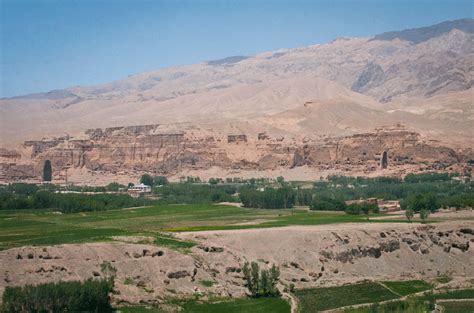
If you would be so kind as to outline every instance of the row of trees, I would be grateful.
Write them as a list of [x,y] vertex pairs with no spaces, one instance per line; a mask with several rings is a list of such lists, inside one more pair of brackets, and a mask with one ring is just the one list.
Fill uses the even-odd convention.
[[441,206],[435,194],[431,193],[416,193],[410,195],[406,198],[401,201],[400,204],[402,209],[410,209],[417,213],[424,210],[431,212],[437,211]]
[[[413,198],[422,195],[423,198],[430,199],[431,204],[427,205],[427,209],[432,211],[442,207],[454,207],[459,208],[474,207],[474,182],[470,182],[466,183],[452,180],[453,175],[433,173],[427,173],[423,174],[409,174],[403,182],[400,178],[386,177],[370,178],[337,176],[329,177],[328,181],[314,182],[314,188],[310,190],[314,196],[320,198],[324,196],[334,199],[345,200],[364,199],[373,197],[388,200],[399,200],[403,203],[415,203],[415,211],[419,211]],[[432,199],[434,197],[436,201],[434,206]]]
[[296,197],[296,193],[294,189],[288,186],[278,188],[268,188],[262,191],[253,188],[245,187],[240,190],[240,199],[244,207],[260,208],[269,209],[279,209],[292,208],[295,202]]
[[109,295],[113,288],[113,280],[94,280],[90,279],[83,282],[78,281],[74,281],[42,284],[38,285],[28,285],[21,287],[6,287],[2,297],[2,302],[1,311],[6,313],[27,312],[33,313],[46,312],[113,312],[111,305]]
[[183,183],[178,184],[170,184],[154,189],[154,193],[160,196],[162,202],[171,203],[192,203],[215,202],[239,202],[239,198],[235,195],[237,191],[237,187],[232,185],[202,185]]
[[321,196],[317,196],[311,201],[310,205],[310,209],[313,210],[326,210],[343,211],[346,209],[346,205],[344,201],[340,198],[332,197],[323,195]]
[[[158,187],[152,190],[166,203],[234,202],[242,202],[245,207],[267,208],[271,209],[290,208],[296,205],[310,206],[312,210],[339,210],[354,214],[366,212],[364,207],[347,207],[344,201],[357,199],[376,198],[401,201],[402,208],[419,212],[424,209],[433,212],[442,207],[474,207],[474,182],[466,183],[452,180],[453,175],[432,173],[406,175],[405,180],[392,177],[365,178],[361,177],[330,176],[327,181],[318,181],[313,184],[313,188],[300,189],[300,183],[288,183],[281,177],[275,180],[263,179],[250,179],[246,180],[228,179],[233,183],[225,183],[220,179],[209,179],[210,184],[200,184],[188,183],[170,184],[164,176],[143,175],[141,181],[145,184]],[[13,184],[0,188],[0,209],[20,209],[53,208],[65,212],[89,211],[151,204],[151,201],[143,199],[133,199],[125,195],[89,195],[53,194],[52,191],[60,190],[59,186],[52,185],[38,186],[31,184]],[[81,191],[117,191],[126,186],[116,183],[101,187],[67,187],[71,189]]]
[[[423,209],[418,212],[422,223],[425,223],[428,217],[429,217],[430,211],[425,209]],[[407,218],[410,223],[412,219],[413,219],[415,215],[415,211],[413,209],[409,208],[408,207],[405,211],[406,218]]]
[[35,193],[27,195],[3,190],[0,190],[0,210],[46,209],[53,209],[65,213],[70,213],[88,211],[98,211],[130,207],[149,205],[154,201],[142,198],[133,198],[126,194],[93,194],[95,195],[70,193],[65,194],[52,192],[48,190],[37,190]]
[[169,183],[167,178],[164,176],[156,176],[152,177],[152,176],[148,174],[143,174],[139,182],[149,186],[159,186],[166,185]]
[[370,213],[379,213],[379,208],[377,204],[361,203],[352,203],[352,204],[346,206],[345,212],[348,214],[353,214],[358,215],[363,214],[367,215]]

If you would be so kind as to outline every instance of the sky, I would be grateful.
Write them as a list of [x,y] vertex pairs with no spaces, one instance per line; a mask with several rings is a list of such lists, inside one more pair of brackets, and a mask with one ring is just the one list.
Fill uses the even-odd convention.
[[125,0],[0,0],[0,98],[65,88],[80,85],[95,85],[125,78],[129,75],[171,66],[197,63],[237,55],[251,55],[261,52],[328,42],[338,37],[370,37],[381,32],[432,25],[443,21],[469,17],[473,15],[472,1],[458,0],[351,0],[314,1],[288,0],[195,1]]

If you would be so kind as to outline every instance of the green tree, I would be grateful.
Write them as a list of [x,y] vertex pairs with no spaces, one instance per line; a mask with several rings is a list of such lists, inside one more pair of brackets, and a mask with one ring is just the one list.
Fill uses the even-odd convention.
[[370,209],[368,205],[363,205],[361,206],[361,210],[366,216],[367,220],[369,220],[369,217]]
[[268,270],[262,270],[260,273],[260,287],[259,294],[263,296],[268,296],[272,290],[270,276]]
[[116,182],[111,182],[113,183],[110,183],[104,188],[108,191],[117,191],[121,188],[124,188],[125,186],[120,184]]
[[274,294],[278,294],[278,290],[277,290],[276,286],[278,283],[280,275],[280,271],[278,267],[274,264],[273,264],[271,269],[270,270],[270,275],[272,290],[271,288],[271,293]]
[[246,261],[243,266],[242,271],[244,275],[245,281],[246,279],[247,286],[249,290],[252,290],[252,285],[251,272],[248,261],[247,263]]
[[420,213],[420,219],[422,220],[422,224],[423,222],[424,224],[429,216],[430,211],[426,209],[421,209],[419,215]]
[[54,201],[53,199],[53,195],[49,191],[45,190],[38,190],[35,195],[34,193],[33,200],[33,204],[35,208],[50,208]]
[[217,185],[219,183],[219,179],[215,178],[209,178],[208,183],[211,185]]
[[425,208],[425,205],[423,195],[418,193],[419,194],[414,195],[411,199],[410,207],[416,212],[419,212]]
[[141,176],[140,183],[150,186],[153,186],[153,179],[149,174],[145,174]]
[[431,212],[435,212],[439,209],[439,205],[436,197],[433,193],[429,193],[424,196],[425,206],[425,208]]
[[413,209],[409,208],[405,210],[405,214],[408,221],[411,222],[411,220],[414,216],[414,212]]
[[260,276],[259,267],[257,263],[256,262],[252,262],[251,265],[251,271],[252,289],[251,291],[253,296],[258,296],[258,294],[260,287]]
[[163,186],[168,184],[168,181],[166,176],[155,176],[153,179],[153,185],[156,186]]

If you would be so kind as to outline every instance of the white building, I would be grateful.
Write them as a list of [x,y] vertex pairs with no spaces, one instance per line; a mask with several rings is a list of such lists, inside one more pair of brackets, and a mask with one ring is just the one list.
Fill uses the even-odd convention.
[[128,193],[130,193],[132,195],[138,196],[144,194],[151,193],[151,186],[146,185],[142,183],[129,188],[128,189]]

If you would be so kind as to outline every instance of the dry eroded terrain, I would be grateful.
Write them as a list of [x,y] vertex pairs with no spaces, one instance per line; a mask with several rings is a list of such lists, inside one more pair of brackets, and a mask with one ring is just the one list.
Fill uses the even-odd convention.
[[[41,283],[53,281],[82,279],[104,276],[99,265],[105,261],[110,262],[117,270],[116,288],[119,292],[113,296],[116,303],[160,302],[167,297],[190,296],[196,293],[236,297],[245,295],[246,290],[240,269],[245,261],[258,261],[262,267],[278,264],[281,270],[281,283],[286,284],[294,283],[297,288],[337,285],[365,280],[377,280],[432,279],[441,275],[448,275],[455,278],[451,284],[468,286],[474,277],[474,224],[470,219],[464,221],[449,221],[430,225],[391,223],[344,224],[219,231],[211,231],[180,233],[177,237],[198,242],[196,246],[187,251],[176,251],[154,245],[129,242],[125,242],[123,237],[115,238],[116,242],[40,247],[24,247],[11,249],[0,252],[0,292],[7,286]],[[141,242],[147,238],[139,238]]]

